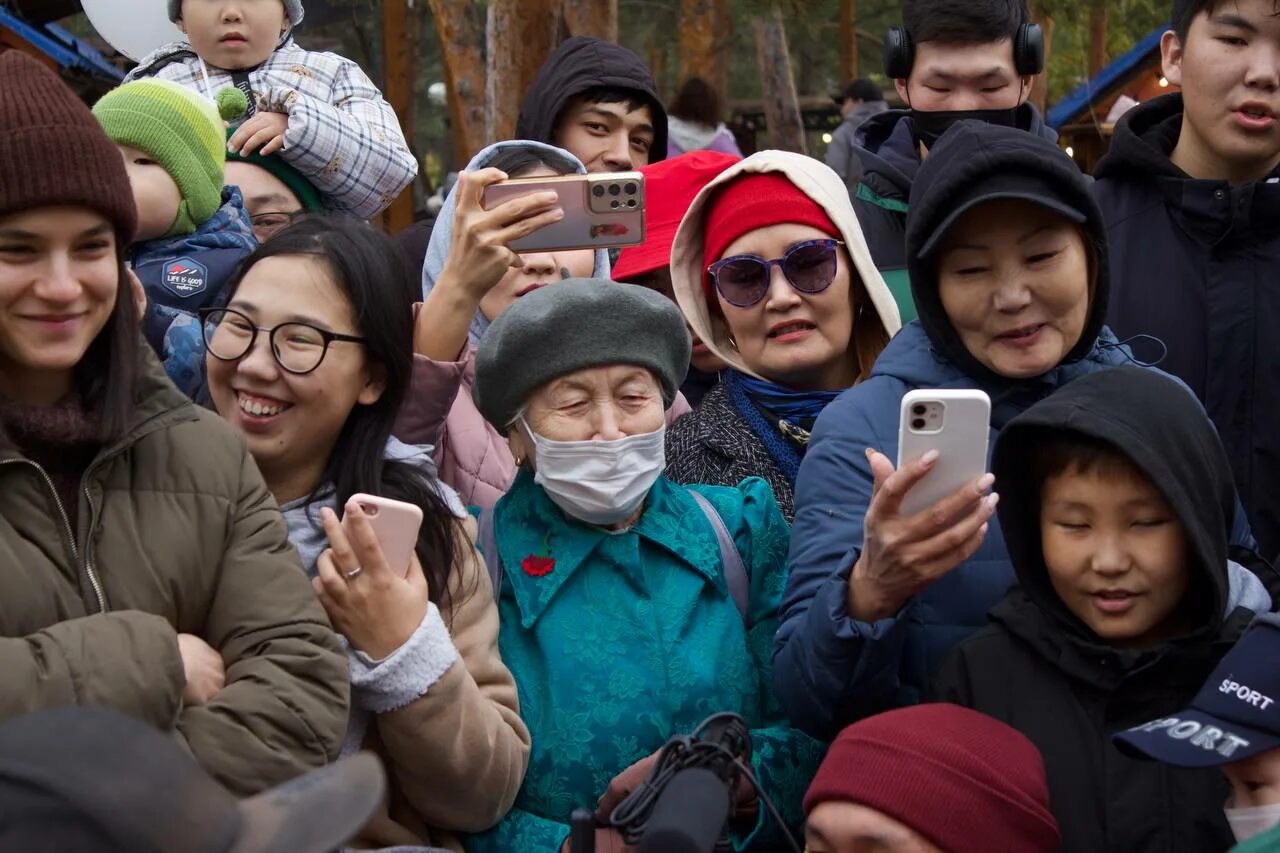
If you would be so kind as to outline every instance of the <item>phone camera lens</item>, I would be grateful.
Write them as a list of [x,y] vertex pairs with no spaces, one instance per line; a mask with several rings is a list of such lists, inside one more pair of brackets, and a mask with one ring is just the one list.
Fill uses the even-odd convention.
[[638,205],[634,198],[627,201],[627,206],[630,208],[634,208]]
[[912,410],[913,414],[917,416],[923,416],[926,412],[926,407],[922,404],[916,404]]
[[621,192],[621,188],[618,184],[614,184],[609,186],[609,193],[614,196],[618,196]]
[[614,209],[618,209],[620,205],[619,201],[615,199],[615,200],[611,201],[611,208]]
[[633,195],[637,192],[637,186],[633,183],[628,183],[625,188],[625,193]]
[[926,426],[926,421],[922,418],[915,418],[912,422],[912,428],[916,430],[923,430]]
[[605,193],[605,188],[601,185],[596,185],[593,189],[593,195],[597,197],[602,197]]

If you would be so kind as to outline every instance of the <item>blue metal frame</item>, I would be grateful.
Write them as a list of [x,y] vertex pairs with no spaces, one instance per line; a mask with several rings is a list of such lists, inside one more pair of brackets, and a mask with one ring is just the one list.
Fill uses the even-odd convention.
[[1079,86],[1050,109],[1045,120],[1052,129],[1059,130],[1079,114],[1088,109],[1094,97],[1103,95],[1126,75],[1145,61],[1150,53],[1158,51],[1162,35],[1172,27],[1168,23],[1153,31],[1142,39],[1129,51],[1109,64],[1095,77]]
[[56,62],[60,67],[82,72],[117,84],[123,79],[124,73],[106,60],[101,53],[56,24],[35,25],[0,7],[0,26],[12,31]]

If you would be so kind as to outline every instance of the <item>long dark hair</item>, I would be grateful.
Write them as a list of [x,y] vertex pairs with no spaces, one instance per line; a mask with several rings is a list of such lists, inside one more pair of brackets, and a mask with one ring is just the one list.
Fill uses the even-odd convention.
[[366,493],[419,505],[424,514],[416,550],[429,584],[429,598],[445,612],[450,601],[449,575],[456,558],[463,555],[460,525],[432,479],[412,464],[386,459],[384,453],[393,425],[410,386],[413,356],[413,319],[411,307],[419,292],[390,239],[357,219],[330,215],[304,217],[274,235],[245,260],[229,290],[233,295],[246,273],[261,260],[282,256],[311,256],[323,260],[351,304],[369,361],[384,368],[387,387],[377,401],[369,405],[356,404],[346,419],[310,501],[318,500],[321,490],[332,484],[340,508],[356,493]]
[[132,422],[138,405],[138,385],[142,368],[143,348],[141,328],[130,278],[123,260],[125,245],[117,244],[117,253],[121,256],[115,304],[107,322],[81,358],[76,369],[77,385],[87,409],[98,414],[99,422],[99,437],[104,445],[109,445],[122,438]]

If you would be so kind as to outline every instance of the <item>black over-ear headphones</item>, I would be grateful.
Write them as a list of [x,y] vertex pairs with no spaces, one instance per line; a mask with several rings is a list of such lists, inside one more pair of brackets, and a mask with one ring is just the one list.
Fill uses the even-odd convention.
[[[1044,33],[1040,24],[1021,24],[1016,32],[1013,45],[1016,70],[1020,76],[1035,76],[1043,71],[1045,59]],[[901,26],[888,29],[884,44],[884,67],[887,77],[895,80],[908,78],[914,65],[915,45],[909,33]]]

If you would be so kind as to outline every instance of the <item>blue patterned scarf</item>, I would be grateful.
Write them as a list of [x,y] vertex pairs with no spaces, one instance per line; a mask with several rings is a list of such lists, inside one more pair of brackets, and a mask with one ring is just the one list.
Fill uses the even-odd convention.
[[782,432],[776,421],[772,421],[761,412],[762,407],[779,420],[783,420],[807,433],[822,410],[838,396],[840,392],[798,392],[729,369],[724,372],[723,379],[729,398],[735,409],[761,441],[786,478],[794,485],[802,457],[802,449]]

